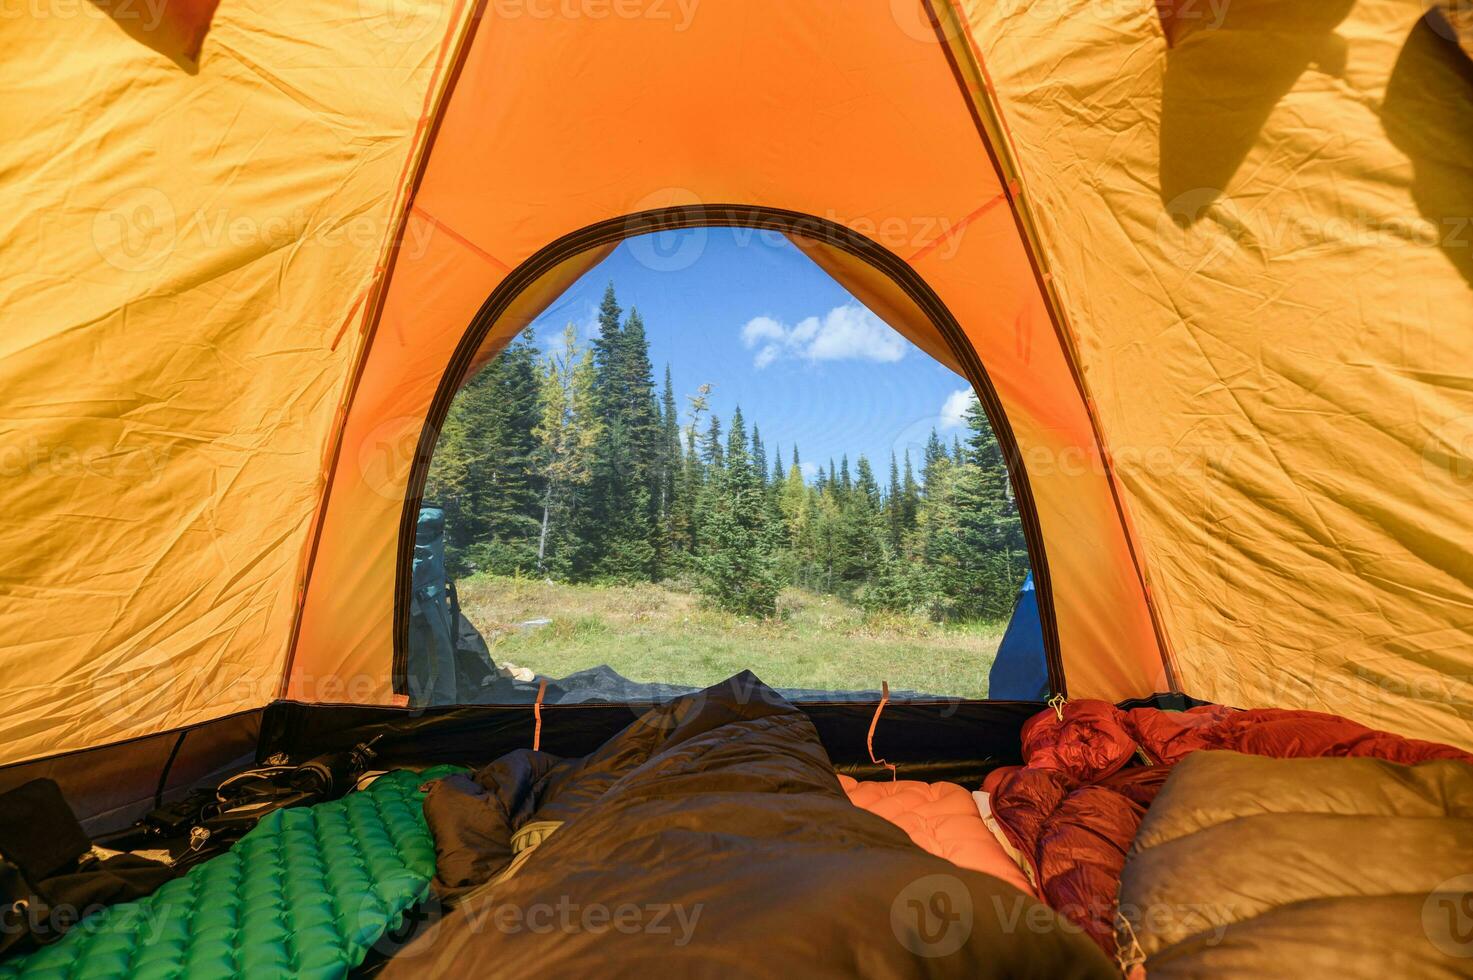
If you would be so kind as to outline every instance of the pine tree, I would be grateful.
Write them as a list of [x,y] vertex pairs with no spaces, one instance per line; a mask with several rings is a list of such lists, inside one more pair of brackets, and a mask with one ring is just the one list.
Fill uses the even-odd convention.
[[[861,454],[857,463],[857,476],[844,491],[840,500],[834,547],[834,573],[843,590],[852,593],[870,582],[882,566],[886,552],[884,544],[885,536],[880,490],[867,457]],[[841,471],[841,482],[848,477],[847,456]]]
[[922,476],[926,483],[928,492],[932,474],[932,469],[937,463],[947,458],[946,450],[936,431],[933,427],[924,450],[922,468]]
[[927,474],[926,490],[918,518],[923,544],[923,559],[934,579],[939,602],[947,617],[962,619],[1006,617],[1027,567],[1026,549],[1014,502],[1010,494],[1006,465],[985,414],[975,402],[967,414],[969,437],[958,464],[955,450],[935,462]]
[[754,473],[757,477],[761,486],[765,489],[768,476],[766,451],[763,445],[757,425],[754,423],[752,427],[751,448],[751,460]]
[[854,485],[854,489],[862,498],[868,508],[877,514],[881,511],[882,501],[881,490],[874,475],[872,467],[866,456],[862,453],[858,456],[857,469],[857,474]]
[[677,525],[682,547],[687,559],[699,551],[700,528],[704,517],[706,470],[698,446],[701,417],[708,411],[711,384],[702,384],[695,395],[687,396],[690,405],[689,421],[683,431],[685,448],[681,470],[681,482],[677,497]]
[[673,560],[673,556],[681,547],[681,538],[676,526],[679,509],[677,498],[681,484],[682,462],[679,422],[670,365],[666,363],[661,404],[659,413],[660,441],[657,463],[658,496],[657,507],[659,538],[660,564],[662,572]]
[[889,480],[885,498],[885,513],[890,546],[892,554],[900,554],[904,529],[902,512],[904,503],[903,492],[900,480],[898,460],[892,449],[890,461]]
[[535,548],[540,529],[542,478],[534,459],[538,441],[533,433],[539,419],[539,374],[535,341],[528,331],[467,382],[453,403],[426,485],[445,507],[447,522],[447,567],[453,576],[475,569],[504,573],[531,570],[535,565]]
[[763,491],[751,459],[740,408],[733,413],[725,454],[725,465],[715,480],[711,506],[702,533],[703,551],[698,560],[702,591],[727,610],[748,615],[773,616],[780,584],[774,533],[769,524]]
[[916,528],[921,491],[913,473],[909,449],[904,453],[904,463],[902,489],[902,503],[900,509],[900,519],[903,533],[908,534]]
[[591,479],[594,450],[601,436],[603,425],[595,409],[593,388],[594,370],[592,351],[578,348],[575,325],[569,323],[565,329],[560,348],[544,358],[540,397],[540,419],[533,433],[538,442],[536,460],[544,480],[541,527],[537,552],[537,571],[546,575],[551,563],[566,573],[558,542],[567,536],[562,519],[572,505],[574,496]]
[[722,441],[722,425],[719,417],[712,412],[709,427],[701,448],[701,458],[709,470],[719,471],[725,467],[724,452]]
[[619,321],[620,308],[611,282],[599,310],[600,336],[594,341],[595,399],[604,427],[595,451],[588,498],[579,535],[582,548],[575,569],[581,576],[622,580],[649,580],[657,574],[655,502],[659,496],[654,464],[661,433],[643,322],[634,310],[622,326]]

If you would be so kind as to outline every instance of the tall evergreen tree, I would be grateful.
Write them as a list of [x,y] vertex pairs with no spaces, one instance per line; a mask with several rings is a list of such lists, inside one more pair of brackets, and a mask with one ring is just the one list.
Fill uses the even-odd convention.
[[679,550],[681,542],[676,526],[678,510],[677,498],[682,470],[681,446],[678,413],[674,392],[671,368],[668,362],[665,367],[663,388],[659,416],[660,435],[657,459],[657,475],[658,497],[656,504],[660,559],[659,564],[662,570],[671,562],[673,553]]
[[534,458],[538,442],[533,433],[540,416],[537,352],[532,334],[528,331],[467,382],[453,404],[427,479],[427,499],[439,498],[447,516],[447,565],[454,576],[475,569],[507,574],[535,567],[535,547],[539,531],[543,479]]
[[921,489],[914,476],[908,447],[904,454],[904,463],[902,487],[902,503],[900,509],[900,519],[903,533],[908,534],[915,530],[920,502]]
[[761,486],[766,487],[768,476],[766,451],[761,439],[758,427],[754,422],[752,427],[751,448],[750,452],[752,466]]
[[680,547],[688,558],[699,551],[699,536],[704,495],[705,469],[698,447],[698,435],[702,417],[708,409],[711,386],[703,383],[694,395],[687,396],[689,403],[689,420],[683,431],[685,446],[681,467],[680,485],[676,497],[676,533]]
[[765,496],[752,463],[740,408],[733,412],[727,443],[724,468],[716,479],[712,505],[703,530],[704,551],[699,560],[702,590],[723,608],[747,615],[773,616],[780,585],[776,555],[776,540],[769,524]]
[[600,334],[594,344],[595,381],[593,393],[605,426],[596,449],[581,537],[585,547],[576,567],[585,576],[626,580],[649,580],[657,571],[655,503],[658,495],[653,462],[661,439],[644,327],[635,310],[621,326],[616,295],[610,282],[599,311]]
[[708,430],[701,449],[701,458],[708,468],[714,470],[722,470],[725,465],[722,441],[722,427],[720,418],[712,412]]
[[937,432],[933,427],[924,450],[922,465],[922,475],[929,491],[933,466],[947,457],[946,449]]
[[533,433],[537,440],[536,460],[543,477],[542,517],[537,550],[537,570],[541,575],[556,567],[565,574],[568,570],[560,543],[569,536],[563,520],[574,504],[575,495],[586,486],[592,476],[594,452],[604,427],[594,404],[594,368],[592,351],[578,348],[575,325],[568,323],[559,348],[544,358],[540,394],[540,419]]
[[898,554],[901,549],[904,530],[902,513],[904,504],[903,491],[901,487],[898,461],[893,449],[890,456],[889,480],[885,498],[885,513],[891,553]]

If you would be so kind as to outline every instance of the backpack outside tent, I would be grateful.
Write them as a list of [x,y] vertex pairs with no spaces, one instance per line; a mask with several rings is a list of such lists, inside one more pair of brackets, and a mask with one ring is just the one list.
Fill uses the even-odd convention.
[[[4,21],[6,216],[0,220],[0,632],[0,790],[53,778],[88,830],[111,829],[256,761],[347,748],[369,734],[413,733],[417,763],[460,762],[451,747],[475,734],[481,761],[531,742],[534,725],[565,755],[587,753],[634,718],[623,706],[585,704],[410,708],[406,655],[414,631],[416,535],[434,437],[459,386],[620,241],[661,230],[747,227],[781,234],[902,335],[972,383],[998,437],[1028,541],[1048,693],[1076,702],[1318,711],[1412,738],[1473,750],[1473,124],[1473,70],[1466,12],[1417,0],[1058,3],[920,0],[834,4],[768,0],[394,0],[121,4],[32,4]],[[1038,701],[890,705],[888,760],[954,768],[1020,760],[1019,731]],[[877,698],[805,708],[836,760],[863,764]]]

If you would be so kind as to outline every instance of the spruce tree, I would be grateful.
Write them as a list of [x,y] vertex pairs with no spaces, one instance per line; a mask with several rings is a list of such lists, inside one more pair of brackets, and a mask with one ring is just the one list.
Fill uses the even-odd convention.
[[711,384],[702,384],[695,395],[687,396],[689,403],[689,421],[683,431],[685,446],[681,467],[680,486],[676,496],[677,511],[676,528],[681,547],[687,560],[699,550],[699,529],[703,518],[705,469],[698,447],[698,435],[702,416],[708,409]]
[[754,473],[758,479],[760,485],[765,489],[768,477],[766,452],[762,442],[757,425],[754,423],[752,427],[751,448],[751,460]]
[[566,523],[580,491],[585,488],[592,475],[594,451],[604,427],[594,405],[594,368],[592,351],[578,348],[575,326],[567,324],[559,348],[544,358],[540,395],[540,418],[534,433],[538,443],[536,457],[544,482],[541,525],[537,553],[537,573],[567,575],[568,569],[565,544],[571,532]]
[[900,554],[904,528],[902,514],[904,502],[903,491],[900,481],[898,460],[892,449],[890,461],[889,480],[885,500],[885,513],[890,546],[892,554]]
[[903,535],[915,531],[920,503],[921,489],[913,474],[909,448],[904,453],[904,462],[902,488],[902,503],[900,509],[900,518]]
[[605,426],[595,451],[588,500],[579,532],[581,547],[575,569],[581,576],[622,580],[649,580],[657,574],[655,503],[658,494],[653,463],[661,439],[647,343],[642,322],[634,310],[622,326],[616,295],[611,282],[599,310],[600,335],[594,343],[595,399]]
[[707,432],[701,448],[701,459],[710,471],[721,471],[724,467],[724,449],[722,443],[722,427],[720,418],[713,412],[711,416]]
[[660,438],[657,461],[658,500],[657,505],[659,545],[661,571],[666,573],[681,545],[680,534],[676,526],[680,508],[677,499],[681,481],[682,465],[679,423],[670,364],[665,365],[663,390],[659,414]]
[[733,412],[722,469],[713,482],[714,491],[702,533],[703,548],[698,563],[702,591],[726,610],[746,615],[773,616],[780,585],[775,540],[762,487],[752,462],[740,408]]
[[535,568],[536,545],[540,530],[542,475],[534,460],[538,442],[533,433],[540,416],[539,393],[540,379],[535,342],[529,330],[467,382],[452,405],[446,431],[451,437],[443,452],[436,450],[428,486],[448,497],[440,501],[447,515],[447,567],[453,576],[476,570],[507,574]]

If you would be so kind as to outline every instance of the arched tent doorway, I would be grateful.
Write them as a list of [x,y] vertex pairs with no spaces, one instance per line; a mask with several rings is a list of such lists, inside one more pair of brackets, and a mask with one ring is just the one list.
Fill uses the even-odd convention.
[[1062,668],[1044,538],[1019,447],[993,384],[959,324],[930,287],[899,257],[863,234],[816,216],[740,204],[665,208],[608,220],[572,233],[542,248],[507,277],[483,304],[458,344],[430,405],[415,453],[399,528],[394,607],[394,682],[396,694],[403,694],[415,530],[434,449],[455,395],[476,371],[496,356],[527,324],[530,314],[554,301],[572,269],[589,268],[621,242],[646,235],[697,229],[735,228],[780,233],[829,274],[863,296],[882,319],[905,338],[966,379],[978,397],[1004,455],[1023,527],[1039,598],[1039,616],[1051,692],[1067,695],[1067,682]]
[[[1080,583],[1066,596],[1052,595],[1058,652],[1071,696],[1139,697],[1172,687],[1139,553],[1061,328],[1051,311],[1046,278],[1021,238],[1010,186],[990,159],[988,139],[958,88],[945,44],[887,16],[846,21],[828,59],[811,59],[802,39],[835,29],[812,11],[784,11],[785,18],[812,18],[748,54],[740,72],[713,73],[755,12],[722,5],[679,31],[648,18],[603,23],[607,46],[587,47],[577,21],[471,23],[461,45],[454,86],[437,119],[374,318],[370,319],[328,470],[329,489],[306,560],[309,570],[282,696],[310,702],[392,703],[393,613],[402,523],[425,423],[472,321],[491,295],[508,304],[497,323],[510,335],[587,266],[575,247],[544,248],[591,227],[609,241],[636,230],[653,214],[741,213],[748,207],[851,231],[883,248],[949,310],[964,351],[984,365],[1019,450],[1052,582]],[[864,257],[818,237],[809,254],[864,302],[894,324],[886,304],[916,304]],[[806,111],[788,125],[771,116],[796,86],[806,92],[803,105],[864,105],[865,127]],[[701,78],[701,98],[649,101],[642,91],[687,92]],[[539,91],[539,112],[496,93]],[[585,86],[569,85],[566,54],[575,49]],[[637,76],[617,67],[631,58],[646,66]],[[934,328],[925,327],[933,349],[947,349]],[[513,275],[527,282],[501,291]]]

